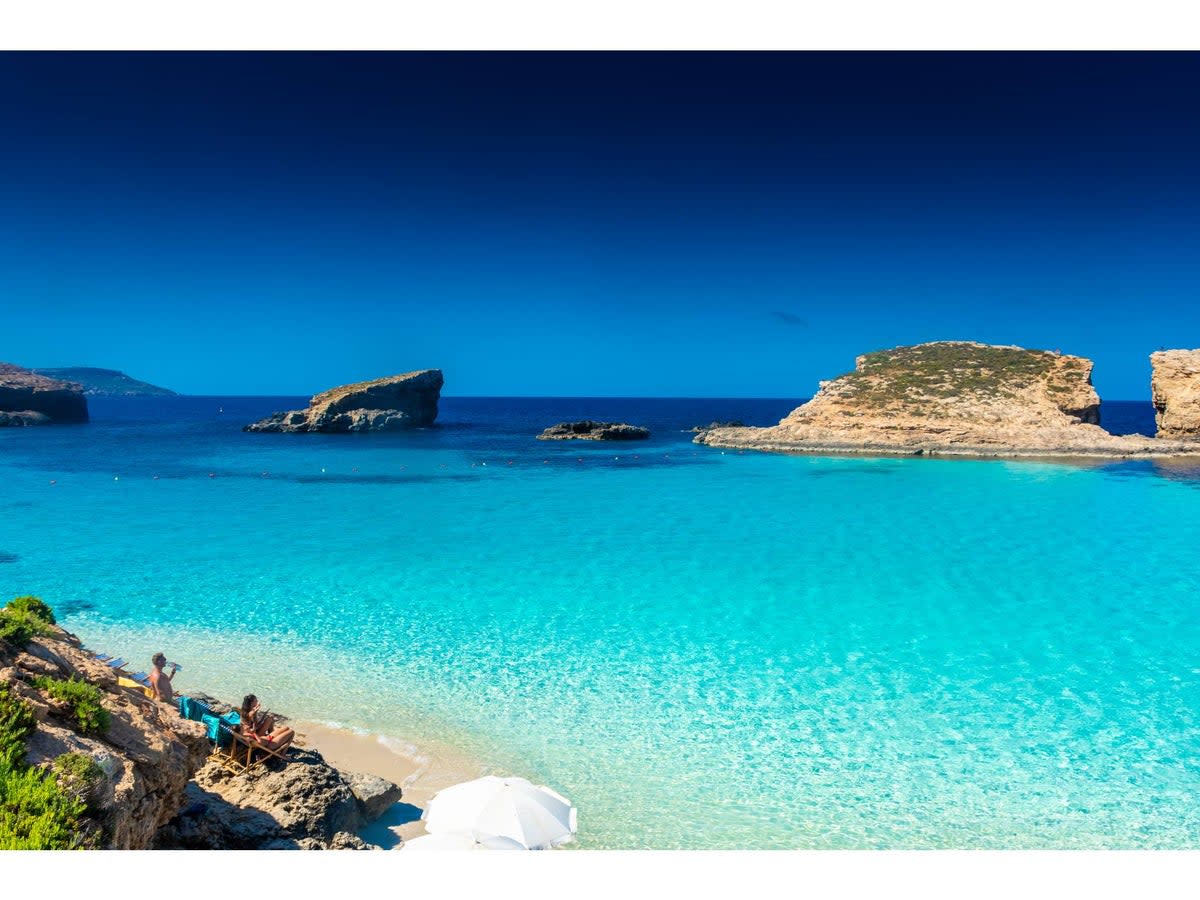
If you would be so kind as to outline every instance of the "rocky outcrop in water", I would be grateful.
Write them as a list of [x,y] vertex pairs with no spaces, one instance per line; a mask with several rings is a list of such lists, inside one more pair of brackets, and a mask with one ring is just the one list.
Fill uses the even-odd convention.
[[8,363],[0,363],[0,426],[23,426],[53,424],[87,423],[88,417],[87,401],[79,384],[57,380]]
[[[79,754],[94,762],[98,776],[88,795],[87,826],[93,830],[96,845],[108,849],[148,849],[153,845],[158,828],[177,814],[184,801],[186,785],[208,756],[209,744],[201,724],[182,720],[171,707],[148,700],[140,693],[120,686],[112,671],[81,649],[78,639],[55,627],[48,636],[34,637],[21,649],[0,640],[0,682],[33,708],[38,723],[26,743],[25,763],[49,769],[67,754]],[[110,723],[102,732],[86,733],[74,718],[70,708],[33,683],[40,675],[58,680],[83,679],[99,689],[102,707],[109,713]]]
[[278,413],[244,427],[243,431],[300,433],[305,432],[337,433],[397,430],[431,425],[436,420],[443,377],[440,370],[431,369],[341,386],[314,396],[305,410]]
[[1183,444],[1135,436],[1114,436],[1099,427],[1099,399],[1091,384],[1092,361],[1059,353],[969,342],[934,342],[865,354],[857,358],[855,371],[822,383],[818,394],[771,428],[715,428],[699,434],[695,442],[713,446],[795,452],[991,456],[1090,456],[1113,457],[1172,455],[1196,451]]
[[85,396],[126,397],[142,397],[146,396],[163,397],[179,396],[175,392],[131,377],[120,371],[91,367],[68,367],[64,368],[39,368],[30,370],[51,378],[81,384]]
[[1200,350],[1168,350],[1151,353],[1152,373],[1152,399],[1156,412],[1157,436],[1161,438],[1189,440],[1200,440]]
[[646,428],[625,423],[614,423],[583,420],[581,421],[560,423],[545,429],[538,437],[539,440],[567,440],[574,439],[612,441],[647,439],[651,433]]

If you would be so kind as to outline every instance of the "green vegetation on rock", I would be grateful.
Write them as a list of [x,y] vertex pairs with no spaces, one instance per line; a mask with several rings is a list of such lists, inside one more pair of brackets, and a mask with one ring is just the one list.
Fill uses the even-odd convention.
[[22,596],[13,599],[4,608],[0,609],[0,641],[4,641],[14,646],[21,647],[28,643],[33,637],[49,633],[50,627],[56,622],[50,607],[38,598],[31,596]]
[[111,722],[111,715],[101,704],[101,693],[97,687],[83,680],[73,677],[67,680],[53,678],[49,676],[40,676],[31,680],[34,686],[44,691],[52,698],[70,706],[79,730],[84,733],[101,733],[107,730]]

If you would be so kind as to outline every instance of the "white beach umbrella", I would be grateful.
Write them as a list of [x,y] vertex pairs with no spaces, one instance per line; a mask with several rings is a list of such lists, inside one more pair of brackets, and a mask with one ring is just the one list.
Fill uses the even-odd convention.
[[496,837],[488,838],[482,841],[477,841],[474,835],[468,832],[438,832],[440,833],[422,835],[404,842],[404,849],[426,851],[500,850],[516,850],[521,851],[526,849],[523,845],[509,838]]
[[505,838],[516,842],[527,849],[548,849],[571,840],[576,830],[576,810],[567,799],[544,786],[535,786],[525,779],[487,776],[439,791],[423,815],[427,830],[432,834],[448,832],[468,832],[481,842],[496,838]]

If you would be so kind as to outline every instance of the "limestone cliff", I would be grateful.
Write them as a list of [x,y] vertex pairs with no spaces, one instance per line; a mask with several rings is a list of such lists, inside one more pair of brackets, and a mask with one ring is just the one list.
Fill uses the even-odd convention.
[[8,363],[0,363],[0,426],[20,426],[67,423],[84,423],[88,421],[88,410],[82,387],[75,383],[56,380]]
[[333,433],[396,430],[430,425],[435,421],[443,378],[440,370],[430,369],[337,387],[314,396],[306,410],[276,413],[266,419],[244,426],[243,431],[296,433],[305,432]]
[[953,341],[901,347],[858,356],[855,371],[821,383],[819,393],[772,428],[713,428],[699,435],[695,442],[717,446],[800,452],[933,454],[1007,456],[1141,456],[1178,454],[1184,447],[1139,436],[1117,437],[1099,427],[1099,399],[1090,382],[1092,361],[1055,352]]
[[[32,637],[22,648],[0,639],[0,684],[31,707],[36,715],[36,726],[26,741],[25,764],[49,769],[70,753],[94,762],[97,783],[90,788],[85,826],[94,831],[94,845],[109,849],[149,849],[159,828],[177,814],[184,801],[187,783],[209,755],[209,745],[201,724],[182,720],[170,706],[150,701],[142,693],[120,686],[114,672],[83,650],[75,637],[56,627],[50,627],[45,635]],[[70,707],[37,683],[39,677],[59,682],[72,679],[85,681],[99,690],[100,703],[109,716],[106,729],[83,729]]]
[[1157,436],[1161,438],[1189,440],[1200,440],[1200,349],[1159,351],[1151,354],[1152,372],[1152,400],[1156,410]]

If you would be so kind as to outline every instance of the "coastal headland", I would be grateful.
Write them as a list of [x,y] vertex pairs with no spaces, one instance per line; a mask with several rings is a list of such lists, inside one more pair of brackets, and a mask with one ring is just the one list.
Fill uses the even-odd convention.
[[439,369],[427,369],[336,387],[313,396],[307,409],[276,413],[264,419],[244,426],[243,431],[295,433],[313,432],[336,433],[397,430],[431,425],[436,420],[443,375]]
[[89,419],[88,409],[83,387],[77,383],[55,379],[12,364],[0,362],[0,426],[19,426],[86,423]]
[[771,427],[713,427],[700,432],[694,442],[715,447],[816,454],[905,455],[996,457],[1070,457],[1141,458],[1200,456],[1200,410],[1195,399],[1200,393],[1200,351],[1177,351],[1153,354],[1159,436],[1114,435],[1100,427],[1100,400],[1091,383],[1092,360],[1057,352],[963,341],[943,341],[881,350],[857,357],[855,371],[821,383],[817,395]]

